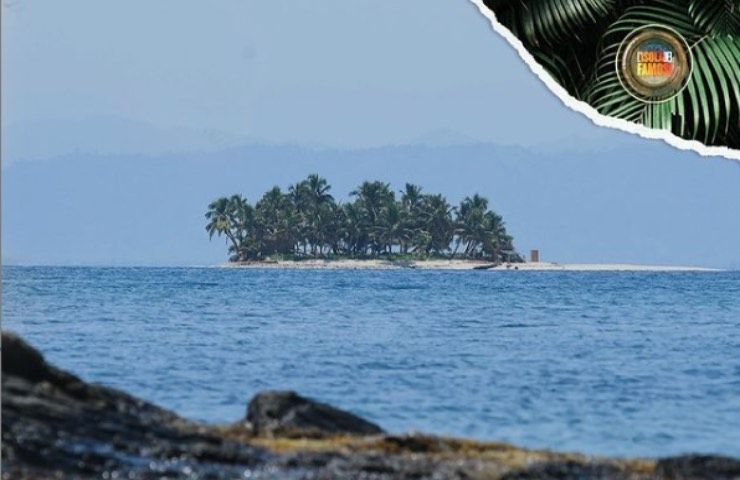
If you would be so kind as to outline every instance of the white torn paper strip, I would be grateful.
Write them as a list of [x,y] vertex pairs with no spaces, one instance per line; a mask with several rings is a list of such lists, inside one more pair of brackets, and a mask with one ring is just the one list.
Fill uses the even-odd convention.
[[683,139],[665,130],[649,128],[629,121],[600,114],[597,110],[587,103],[573,97],[540,65],[517,37],[496,19],[494,12],[484,5],[483,0],[470,0],[477,6],[479,10],[490,22],[494,30],[508,41],[515,49],[531,70],[566,106],[577,112],[584,114],[597,126],[613,128],[638,135],[644,138],[662,140],[673,146],[683,150],[694,151],[704,156],[720,156],[730,159],[740,161],[740,150],[732,149],[727,147],[709,146],[697,141]]

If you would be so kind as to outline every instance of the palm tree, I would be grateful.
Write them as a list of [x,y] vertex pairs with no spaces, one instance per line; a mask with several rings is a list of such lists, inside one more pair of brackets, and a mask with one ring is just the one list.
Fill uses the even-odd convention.
[[467,197],[461,202],[460,209],[460,214],[464,217],[469,211],[474,210],[480,210],[485,212],[488,208],[488,198],[483,197],[476,193],[471,197]]
[[482,254],[497,261],[501,260],[501,254],[502,250],[509,250],[511,247],[512,237],[507,234],[503,220],[501,216],[492,211],[487,211],[484,217],[485,227],[488,234],[481,244]]
[[308,248],[311,242],[311,233],[312,229],[310,223],[310,212],[311,208],[310,193],[306,180],[302,181],[289,187],[289,195],[299,218],[299,224],[296,228],[297,230],[298,242],[302,247],[304,255],[308,253]]
[[325,179],[316,174],[311,174],[307,179],[307,186],[310,197],[310,203],[312,207],[312,216],[309,222],[314,246],[314,254],[317,248],[320,255],[326,241],[325,234],[325,226],[331,223],[330,217],[334,212],[334,197],[328,192],[331,188]]
[[381,249],[387,253],[391,253],[394,245],[404,246],[413,238],[413,230],[408,227],[407,215],[400,202],[389,202],[381,211],[377,224],[374,229],[375,237],[381,246]]
[[331,188],[326,179],[321,177],[317,174],[310,174],[305,181],[311,196],[314,205],[322,205],[333,202],[334,200],[333,196],[328,193],[331,189]]
[[365,181],[355,190],[350,193],[351,196],[355,196],[371,219],[375,220],[380,212],[380,210],[390,202],[394,200],[394,195],[388,183],[377,181]]
[[485,243],[490,235],[486,225],[485,216],[488,206],[488,200],[476,193],[473,197],[466,197],[461,203],[459,207],[456,211],[456,244],[453,256],[456,254],[461,243],[465,244],[464,255],[468,256],[477,251],[478,247]]
[[512,249],[512,238],[507,234],[502,217],[493,211],[488,210],[489,200],[475,193],[474,197],[466,197],[456,210],[455,247],[453,257],[461,245],[465,245],[463,256],[468,257],[484,257],[497,262],[502,259],[502,251]]
[[249,259],[254,258],[258,250],[258,243],[254,237],[255,229],[255,215],[254,208],[248,203],[246,199],[239,195],[233,195],[229,200],[231,211],[231,222],[233,229],[233,235],[237,241],[237,245],[229,247],[236,261],[245,261]]
[[224,197],[219,198],[209,204],[208,209],[205,215],[208,222],[205,228],[209,235],[210,240],[215,235],[219,236],[224,235],[231,243],[229,251],[238,252],[239,246],[238,231],[235,224],[234,212],[235,204],[234,198],[242,199],[237,194],[230,198]]
[[282,193],[281,189],[275,186],[262,197],[255,207],[257,228],[260,241],[260,253],[265,255],[293,253],[297,241],[299,220],[293,204],[288,196]]
[[329,192],[331,188],[326,180],[317,174],[311,174],[304,180],[290,188],[290,196],[301,219],[301,235],[304,245],[304,253],[309,244],[314,255],[321,254],[325,243],[322,226],[331,220],[326,216],[333,212],[334,198]]
[[211,239],[215,235],[219,236],[224,235],[230,243],[229,248],[232,261],[246,261],[254,255],[254,210],[244,197],[236,194],[229,197],[222,197],[209,204],[205,217],[208,221],[206,229]]
[[329,252],[334,255],[338,255],[341,251],[343,242],[346,237],[346,229],[347,223],[345,211],[342,205],[332,202],[325,207],[325,213],[321,215],[322,222],[320,226],[321,232],[321,237]]
[[379,227],[379,216],[383,208],[387,207],[391,203],[395,201],[394,195],[388,183],[377,181],[365,181],[354,191],[349,195],[356,197],[357,205],[362,212],[365,218],[365,222],[369,229],[367,235],[372,253],[376,254],[380,252],[382,245],[377,236],[376,227]]
[[458,220],[458,237],[461,242],[465,244],[464,256],[472,256],[478,249],[484,243],[490,238],[491,234],[487,229],[487,224],[485,218],[485,211],[478,209],[472,209]]
[[[676,135],[710,145],[725,145],[734,148],[740,147],[740,16],[740,0],[729,0],[483,0],[500,21],[516,35],[544,68],[575,98],[589,103],[601,113],[659,129],[669,130]],[[649,25],[666,27],[681,34],[691,47],[693,66],[686,88],[674,98],[657,103],[640,101],[622,86],[617,67],[619,48],[625,38],[637,29]]]
[[214,235],[226,235],[233,245],[238,244],[231,233],[230,199],[226,197],[220,197],[208,205],[208,209],[204,217],[209,221],[205,228],[209,235],[209,239],[212,239]]
[[388,183],[366,181],[350,194],[355,199],[351,203],[337,204],[329,192],[331,188],[326,180],[317,175],[312,175],[291,187],[286,195],[277,186],[265,193],[253,208],[240,194],[219,198],[210,203],[206,215],[206,229],[211,239],[214,235],[227,237],[231,262],[261,259],[270,255],[295,255],[301,247],[305,254],[309,247],[314,255],[389,255],[395,252],[429,255],[448,255],[454,242],[453,257],[464,244],[462,255],[467,258],[487,257],[498,261],[505,250],[507,258],[513,257],[513,239],[507,234],[502,217],[488,209],[488,199],[477,194],[465,198],[457,208],[452,208],[445,197],[439,194],[423,194],[420,186],[406,184],[398,202]]
[[422,247],[426,254],[435,253],[440,254],[448,250],[453,238],[454,230],[454,226],[452,216],[452,209],[445,197],[439,194],[424,196],[421,218],[422,228],[427,235],[422,236],[428,241],[425,245],[416,245],[415,248]]
[[416,211],[422,204],[423,196],[422,191],[422,187],[410,183],[406,183],[404,188],[401,192],[401,201],[403,208],[410,212]]
[[404,188],[401,192],[401,204],[405,215],[405,225],[408,235],[401,239],[400,249],[403,254],[408,252],[409,243],[420,227],[420,213],[423,201],[422,187],[414,184],[406,183]]

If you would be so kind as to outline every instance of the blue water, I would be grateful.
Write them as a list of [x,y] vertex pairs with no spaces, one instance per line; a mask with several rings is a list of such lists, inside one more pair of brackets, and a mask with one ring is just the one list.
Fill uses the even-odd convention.
[[201,268],[87,268],[7,267],[3,269],[3,328],[17,331],[42,350],[52,362],[89,380],[117,387],[190,417],[215,422],[235,421],[243,416],[248,398],[261,389],[290,388],[368,417],[392,432],[413,430],[508,441],[521,445],[603,454],[654,456],[693,451],[740,455],[740,273],[481,272],[240,270]]

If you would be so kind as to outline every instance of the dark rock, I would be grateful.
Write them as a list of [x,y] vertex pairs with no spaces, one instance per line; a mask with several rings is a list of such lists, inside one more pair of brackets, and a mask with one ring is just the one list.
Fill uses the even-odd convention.
[[537,463],[524,469],[513,471],[501,477],[501,480],[611,480],[629,480],[635,478],[634,476],[613,465],[584,463],[570,460],[560,461]]
[[50,377],[50,370],[41,354],[16,335],[8,332],[3,332],[2,337],[2,370],[3,374],[17,376],[33,382],[37,382]]
[[378,426],[353,414],[313,400],[303,397],[292,391],[266,391],[258,394],[252,398],[248,405],[247,414],[247,420],[257,434],[264,435],[293,435],[297,434],[306,435],[341,434],[370,435],[383,433],[382,429]]
[[58,389],[67,395],[77,398],[83,398],[91,393],[87,385],[77,377],[69,373],[49,365],[40,353],[15,334],[8,332],[2,332],[2,372],[4,377],[16,378],[35,385],[42,383]]
[[740,460],[722,456],[704,455],[683,455],[685,456],[672,457],[659,460],[656,466],[656,474],[663,478],[675,480],[697,480],[701,479],[724,480],[733,480],[740,479]]
[[[259,433],[303,435],[302,439],[253,437],[240,426],[211,426],[187,421],[171,412],[114,389],[88,383],[47,363],[41,354],[15,335],[2,333],[2,478],[7,480],[128,478],[136,480],[165,478],[176,479],[335,479],[356,478],[386,480],[432,479],[585,480],[727,480],[740,478],[740,462],[734,459],[709,456],[688,456],[664,459],[657,462],[598,459],[517,449],[503,444],[490,444],[421,435],[384,436],[379,427],[354,415],[302,397],[292,392],[264,392],[250,402],[248,416]],[[368,436],[330,436],[349,433]]]
[[48,364],[41,354],[15,335],[2,332],[2,478],[99,478],[119,471],[132,478],[159,477],[160,473],[176,464],[178,468],[204,472],[214,469],[226,476],[238,477],[248,467],[264,463],[271,457],[262,449],[225,440],[193,423],[180,418],[173,413],[114,389],[89,384],[70,374]]

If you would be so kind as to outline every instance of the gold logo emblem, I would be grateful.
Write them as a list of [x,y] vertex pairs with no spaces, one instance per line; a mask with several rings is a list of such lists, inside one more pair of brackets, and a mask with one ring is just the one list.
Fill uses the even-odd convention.
[[679,33],[669,28],[656,25],[652,25],[635,30],[624,39],[617,54],[617,68],[621,85],[638,99],[647,102],[655,103],[667,101],[680,93],[689,81],[692,59],[689,45]]

